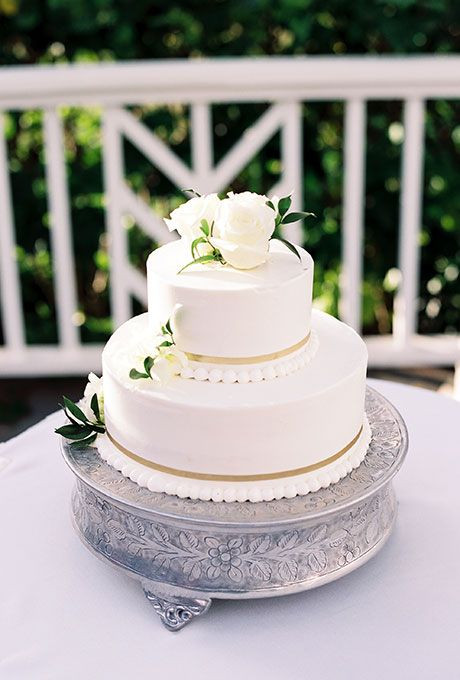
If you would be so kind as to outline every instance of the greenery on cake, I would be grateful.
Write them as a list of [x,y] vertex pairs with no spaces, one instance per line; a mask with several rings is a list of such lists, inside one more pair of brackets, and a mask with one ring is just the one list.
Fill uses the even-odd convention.
[[176,230],[182,238],[189,242],[192,259],[179,270],[179,274],[192,265],[214,262],[240,269],[252,269],[264,263],[269,258],[269,241],[276,239],[280,241],[301,260],[300,251],[291,243],[279,234],[280,227],[313,215],[313,213],[298,211],[289,212],[292,200],[290,195],[280,198],[275,196],[270,199],[266,196],[251,192],[234,193],[230,192],[222,196],[215,194],[201,195],[193,190],[186,190],[194,194],[193,198],[175,209],[165,221],[170,231]]
[[168,382],[174,375],[178,375],[182,369],[188,362],[186,354],[177,348],[174,338],[170,319],[161,327],[161,331],[154,345],[154,350],[151,355],[143,356],[141,362],[142,366],[141,370],[134,367],[129,371],[129,377],[134,380],[145,379],[149,379],[161,383]]
[[63,402],[61,406],[70,423],[55,429],[55,432],[67,439],[72,441],[72,446],[76,446],[80,448],[88,446],[94,442],[98,434],[105,433],[104,407],[103,386],[102,378],[97,377],[94,373],[90,373],[88,377],[88,382],[85,390],[83,399],[77,404],[63,395]]

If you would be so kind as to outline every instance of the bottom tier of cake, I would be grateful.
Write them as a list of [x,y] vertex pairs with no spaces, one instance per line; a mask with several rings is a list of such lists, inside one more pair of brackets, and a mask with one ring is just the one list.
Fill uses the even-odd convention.
[[363,461],[370,439],[370,431],[364,411],[365,381],[367,358],[365,345],[354,331],[326,314],[314,312],[312,322],[318,345],[314,359],[303,368],[287,376],[255,383],[213,383],[176,377],[167,386],[159,386],[150,380],[133,381],[129,377],[129,370],[140,347],[145,347],[149,333],[146,314],[132,319],[114,333],[103,353],[104,394],[107,434],[98,437],[98,449],[105,460],[135,482],[153,491],[212,501],[260,501],[305,494],[338,481]]

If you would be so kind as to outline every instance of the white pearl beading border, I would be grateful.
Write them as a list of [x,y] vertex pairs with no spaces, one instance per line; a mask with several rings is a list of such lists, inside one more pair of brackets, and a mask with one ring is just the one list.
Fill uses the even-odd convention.
[[282,359],[268,362],[257,366],[253,364],[235,368],[228,365],[219,368],[214,364],[203,364],[198,362],[190,361],[188,365],[181,370],[180,377],[186,379],[193,379],[199,381],[208,381],[212,383],[239,383],[260,382],[264,380],[270,380],[288,375],[306,366],[316,354],[319,344],[318,336],[315,330],[311,330],[310,338],[306,346]]
[[154,492],[159,492],[184,498],[218,502],[255,502],[276,500],[306,495],[337,482],[360,465],[365,456],[372,437],[371,430],[367,417],[364,416],[362,433],[355,445],[339,459],[317,470],[295,477],[255,482],[219,482],[188,479],[157,471],[152,470],[126,456],[115,447],[106,435],[98,435],[96,442],[97,449],[102,459],[141,487],[145,487]]

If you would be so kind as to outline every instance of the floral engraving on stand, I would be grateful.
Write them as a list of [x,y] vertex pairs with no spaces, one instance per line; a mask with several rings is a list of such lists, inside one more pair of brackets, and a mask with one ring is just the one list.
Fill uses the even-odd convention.
[[352,512],[348,511],[337,518],[332,525],[323,522],[311,528],[297,528],[273,534],[246,534],[242,536],[229,535],[225,533],[212,535],[202,530],[186,530],[144,520],[106,502],[97,502],[93,493],[82,485],[75,510],[77,521],[83,533],[96,549],[115,561],[128,560],[128,566],[135,566],[152,580],[175,582],[180,574],[180,582],[200,583],[200,587],[217,588],[230,588],[243,583],[255,588],[311,580],[323,573],[333,571],[353,562],[370,549],[392,519],[391,511],[382,516],[379,498],[371,498]]

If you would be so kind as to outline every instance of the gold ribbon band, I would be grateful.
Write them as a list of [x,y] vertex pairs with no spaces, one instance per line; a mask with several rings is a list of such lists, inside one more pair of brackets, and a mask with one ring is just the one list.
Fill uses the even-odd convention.
[[308,343],[310,336],[310,331],[307,336],[292,346],[283,350],[278,351],[266,354],[249,357],[219,357],[185,352],[188,359],[192,361],[198,362],[218,364],[224,364],[239,365],[260,363],[278,359],[296,351]]
[[223,482],[246,482],[270,480],[291,477],[307,473],[321,468],[337,460],[349,450],[358,441],[363,429],[362,425],[357,434],[349,443],[336,453],[317,463],[299,468],[279,472],[262,474],[248,475],[222,475],[192,472],[173,468],[152,462],[132,452],[115,440],[106,429],[106,433],[112,443],[124,454],[136,462],[157,471],[173,475],[190,479]]

